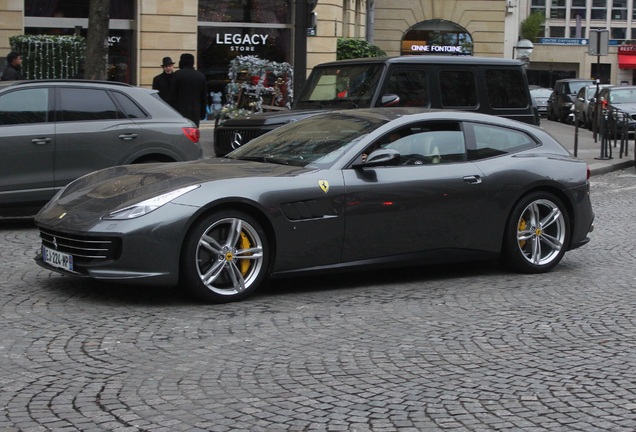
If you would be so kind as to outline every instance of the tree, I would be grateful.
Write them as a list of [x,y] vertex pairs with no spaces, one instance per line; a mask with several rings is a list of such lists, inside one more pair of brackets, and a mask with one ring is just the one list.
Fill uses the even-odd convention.
[[337,41],[337,60],[373,57],[379,57],[386,56],[386,53],[378,47],[366,41],[367,40],[348,38],[339,38]]
[[105,80],[107,77],[108,53],[109,7],[110,9],[110,0],[90,0],[89,7],[89,15],[86,48],[85,77],[92,80]]
[[534,41],[542,32],[545,21],[545,15],[541,12],[533,12],[521,23],[520,34],[521,38],[531,40],[529,41]]

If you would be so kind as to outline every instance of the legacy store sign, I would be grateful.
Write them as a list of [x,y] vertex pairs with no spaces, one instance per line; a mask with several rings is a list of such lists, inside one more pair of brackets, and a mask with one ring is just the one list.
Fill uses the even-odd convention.
[[229,45],[230,51],[254,52],[257,46],[265,45],[269,35],[265,34],[236,34],[224,33],[226,34],[216,33],[216,43],[219,45]]
[[439,54],[441,53],[460,54],[464,54],[463,47],[459,46],[449,45],[428,45],[426,41],[414,41],[402,40],[402,53],[420,54],[427,53]]

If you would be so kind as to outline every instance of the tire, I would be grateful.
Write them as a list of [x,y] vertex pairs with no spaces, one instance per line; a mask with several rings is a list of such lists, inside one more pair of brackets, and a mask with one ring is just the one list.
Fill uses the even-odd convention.
[[570,228],[569,217],[564,205],[556,196],[547,192],[534,192],[521,199],[515,206],[510,215],[507,223],[502,254],[502,260],[508,267],[517,272],[534,274],[548,272],[562,260],[570,240]]
[[208,216],[196,223],[190,231],[184,245],[181,266],[181,284],[198,298],[207,302],[224,303],[240,300],[255,292],[267,273],[269,254],[267,236],[257,221],[249,215],[239,211],[222,211]]

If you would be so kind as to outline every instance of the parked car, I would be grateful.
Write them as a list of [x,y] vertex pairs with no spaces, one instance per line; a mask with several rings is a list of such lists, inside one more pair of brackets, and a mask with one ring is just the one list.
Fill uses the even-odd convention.
[[194,160],[202,157],[202,150],[199,144],[199,131],[192,122],[184,118],[159,98],[156,91],[119,83],[82,80],[37,80],[39,81],[4,82],[0,88],[0,155],[0,215],[33,214],[57,192],[71,181],[94,170],[121,164]]
[[225,302],[242,299],[254,292],[265,278],[355,269],[500,258],[511,270],[527,273],[549,272],[563,257],[565,252],[587,244],[594,217],[589,197],[589,170],[585,162],[575,158],[541,128],[498,117],[474,113],[413,108],[378,108],[324,112],[286,125],[257,138],[223,158],[170,164],[130,165],[105,169],[76,180],[50,201],[35,218],[42,242],[37,264],[64,274],[132,284],[179,285],[206,301]]
[[539,124],[539,118],[533,105],[528,88],[526,73],[521,61],[467,56],[426,56],[366,58],[325,63],[314,67],[303,88],[298,92],[291,111],[257,114],[231,119],[214,129],[214,148],[216,156],[222,156],[254,138],[291,121],[326,110],[379,107],[412,107],[454,109],[491,114],[521,121],[531,124]]
[[547,102],[549,98],[552,93],[552,89],[540,87],[534,87],[530,86],[530,93],[534,100],[535,100],[538,112],[541,117],[547,117]]
[[593,111],[592,103],[593,105],[596,100],[595,96],[597,91],[610,85],[606,84],[599,84],[598,86],[594,84],[592,85],[587,85],[581,88],[577,94],[574,104],[575,119],[578,124],[591,130],[592,129]]
[[562,79],[555,82],[554,89],[548,101],[547,108],[547,118],[550,120],[556,120],[565,123],[573,119],[573,105],[579,90],[584,86],[594,84],[595,81],[590,79]]
[[636,125],[636,86],[607,86],[599,92],[600,105],[602,109],[601,115],[607,115],[608,123],[608,127],[612,134],[616,135],[621,133],[622,122],[625,121],[628,132],[634,132]]

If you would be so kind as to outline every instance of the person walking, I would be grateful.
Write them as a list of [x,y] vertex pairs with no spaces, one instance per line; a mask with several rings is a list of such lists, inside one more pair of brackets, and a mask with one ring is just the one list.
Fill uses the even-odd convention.
[[162,64],[163,72],[153,78],[152,88],[159,91],[159,95],[164,101],[168,101],[169,93],[173,77],[174,67],[175,62],[172,61],[171,57],[163,57]]
[[198,128],[201,119],[205,118],[206,114],[207,96],[207,84],[205,76],[200,72],[194,69],[194,55],[187,53],[180,55],[179,66],[179,70],[174,73],[169,93],[169,102],[180,114],[194,122]]
[[23,59],[21,54],[12,50],[7,56],[6,59],[7,64],[2,76],[1,80],[4,81],[25,80],[21,72],[22,64]]

